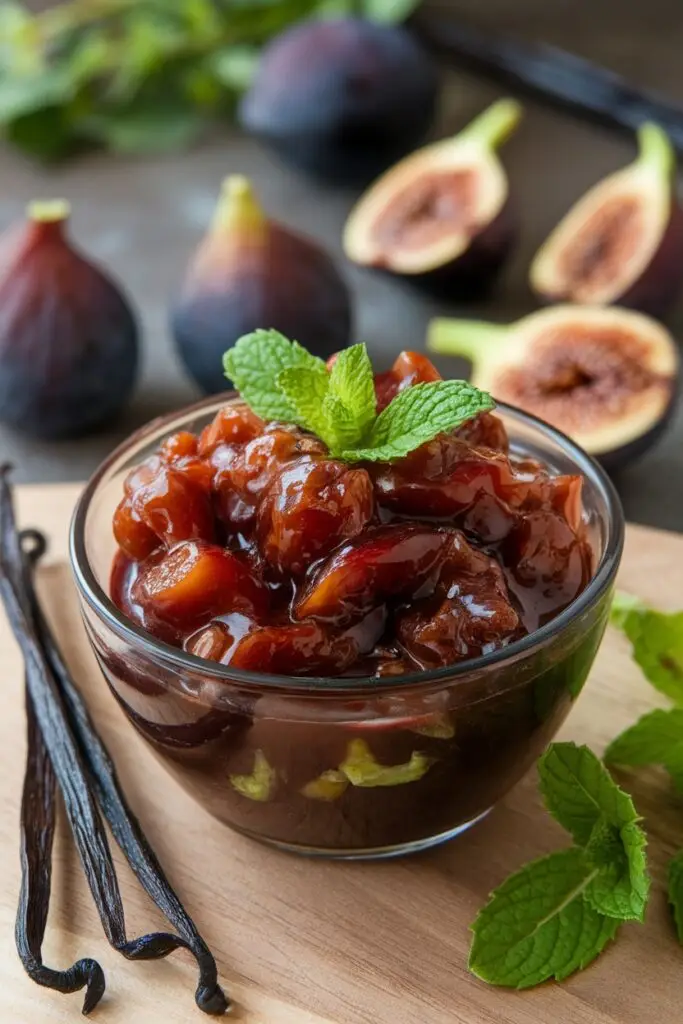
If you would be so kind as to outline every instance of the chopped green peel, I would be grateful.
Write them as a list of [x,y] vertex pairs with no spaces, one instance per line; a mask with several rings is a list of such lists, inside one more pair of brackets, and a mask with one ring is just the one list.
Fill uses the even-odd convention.
[[241,775],[230,775],[230,783],[239,794],[251,800],[259,802],[267,802],[273,794],[277,781],[277,773],[269,764],[265,756],[261,750],[257,750],[254,759],[254,767],[251,774]]
[[316,800],[331,802],[341,797],[349,785],[349,781],[342,772],[332,769],[324,771],[321,775],[305,784],[301,791],[304,796]]
[[435,715],[428,721],[426,721],[421,725],[410,730],[417,734],[431,738],[438,739],[452,739],[455,734],[455,728],[447,715]]
[[354,739],[349,744],[346,760],[339,766],[339,770],[354,786],[366,788],[395,786],[417,781],[424,776],[433,762],[431,758],[417,751],[413,752],[409,761],[403,764],[387,766],[379,764],[375,759],[367,744],[362,739]]

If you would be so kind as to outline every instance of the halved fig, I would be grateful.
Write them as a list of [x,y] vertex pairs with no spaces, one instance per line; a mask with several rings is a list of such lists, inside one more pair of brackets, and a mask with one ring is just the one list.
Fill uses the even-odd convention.
[[344,249],[350,261],[435,284],[481,292],[488,286],[511,250],[517,232],[510,208],[508,179],[495,150],[515,130],[523,110],[515,100],[505,99],[492,105],[456,136],[424,147],[399,162],[376,181],[353,208],[344,230]]
[[544,300],[550,302],[563,300],[596,305],[618,304],[661,316],[678,296],[683,280],[683,212],[675,197],[675,154],[667,136],[657,124],[646,123],[638,131],[639,155],[633,163],[600,181],[574,205],[551,234],[533,260],[530,271],[531,288]]
[[615,468],[645,452],[664,431],[676,399],[679,358],[673,338],[661,325],[641,314],[625,309],[560,305],[530,315],[506,326],[475,321],[436,319],[430,323],[427,344],[431,351],[467,357],[473,364],[472,382],[497,398],[540,417],[572,437],[578,444],[610,468]]

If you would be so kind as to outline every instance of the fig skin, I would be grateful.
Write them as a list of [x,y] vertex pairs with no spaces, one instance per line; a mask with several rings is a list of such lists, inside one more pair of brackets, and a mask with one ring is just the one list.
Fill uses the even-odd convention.
[[225,180],[213,224],[191,259],[179,297],[171,311],[171,328],[180,357],[191,377],[207,393],[223,392],[228,385],[222,369],[222,354],[243,335],[265,325],[295,339],[322,359],[347,346],[351,338],[352,316],[350,292],[330,257],[315,242],[269,219],[258,204],[247,178],[232,176]]
[[355,17],[335,20],[305,20],[277,37],[264,51],[254,83],[242,99],[237,115],[243,127],[270,145],[282,159],[315,176],[337,183],[364,183],[419,144],[426,135],[434,117],[439,86],[437,68],[418,42],[402,27],[375,24]]
[[518,219],[514,201],[510,198],[507,176],[494,151],[516,128],[523,110],[516,101],[505,99],[493,104],[453,138],[430,144],[400,161],[370,187],[352,210],[344,230],[344,250],[353,263],[393,273],[442,295],[474,299],[486,295],[506,262],[518,239]]
[[30,203],[26,222],[13,228],[0,237],[0,422],[28,435],[48,440],[79,436],[96,429],[115,417],[126,403],[134,387],[138,362],[138,328],[133,312],[122,292],[105,274],[72,248],[64,233],[70,210],[66,201]]
[[[616,305],[637,310],[658,317],[664,317],[680,296],[683,285],[683,210],[676,197],[675,153],[665,133],[656,124],[644,124],[638,131],[640,153],[633,163],[600,181],[581,197],[560,222],[537,253],[530,268],[530,286],[542,302],[570,301],[598,305]],[[585,233],[589,240],[591,218],[599,220],[600,210],[608,209],[622,198],[627,213],[635,198],[638,204],[635,242],[631,242],[632,253],[626,252],[625,267],[591,293],[591,282],[562,279],[562,261]],[[596,228],[595,246],[597,261],[611,258],[609,247]],[[615,231],[623,230],[617,218]]]
[[642,314],[617,307],[557,305],[535,313],[507,326],[462,320],[433,320],[429,326],[427,346],[430,351],[467,357],[473,363],[472,382],[488,390],[498,399],[545,420],[571,437],[612,472],[644,454],[662,434],[670,420],[678,398],[680,373],[679,351],[672,337],[660,324]]

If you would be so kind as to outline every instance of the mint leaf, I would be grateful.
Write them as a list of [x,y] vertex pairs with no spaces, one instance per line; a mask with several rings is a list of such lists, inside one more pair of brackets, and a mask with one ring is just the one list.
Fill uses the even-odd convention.
[[357,434],[354,440],[346,443],[344,447],[351,447],[362,439],[366,431],[376,418],[376,399],[372,366],[365,345],[359,344],[343,350],[338,354],[330,374],[330,396],[340,401],[349,414],[348,421],[354,423]]
[[326,441],[334,457],[343,458],[346,450],[351,448],[358,442],[358,425],[354,417],[339,397],[328,392],[323,403],[323,412],[326,424]]
[[605,758],[609,763],[632,766],[659,765],[665,768],[671,775],[677,788],[683,792],[683,708],[675,708],[670,710],[658,709],[643,716],[633,725],[620,734],[607,748]]
[[450,380],[421,383],[410,387],[399,393],[379,415],[370,428],[361,447],[343,452],[342,457],[348,460],[388,461],[402,457],[442,432],[456,428],[479,413],[493,408],[495,404],[489,395],[463,381]]
[[280,372],[290,367],[304,367],[310,369],[325,369],[324,362],[311,354],[295,341],[290,341],[276,330],[258,330],[240,338],[233,347],[224,354],[223,363],[226,376],[232,380],[244,399],[256,414],[267,420],[280,420],[286,422],[296,422],[296,412],[285,396],[276,386],[276,378]]
[[665,613],[649,608],[630,594],[616,593],[613,602],[611,616],[612,623],[624,632],[632,644],[634,659],[643,671],[649,682],[660,692],[677,704],[683,706],[683,612]]
[[323,367],[294,366],[281,371],[276,378],[276,384],[293,410],[293,422],[317,435],[326,441],[327,421],[323,411],[323,403],[329,387],[329,375],[323,364]]
[[683,851],[679,851],[670,861],[668,873],[668,896],[673,915],[679,942],[683,945]]
[[571,848],[534,861],[509,878],[494,893],[473,924],[474,937],[469,958],[469,968],[475,975],[491,984],[519,988],[527,988],[552,978],[561,980],[590,963],[616,934],[619,923],[616,919],[602,916],[582,898],[600,870],[588,862],[582,850]]
[[579,845],[586,846],[591,838],[595,826],[602,820],[618,828],[639,821],[639,816],[629,795],[620,789],[598,757],[588,747],[566,742],[552,744],[538,762],[541,792],[548,810],[555,818],[573,837]]
[[596,825],[586,848],[586,856],[591,864],[599,869],[598,874],[586,889],[585,898],[596,911],[605,915],[622,920],[643,920],[649,892],[650,883],[646,868],[646,852],[647,840],[644,831],[635,823],[628,824],[619,829],[603,820]]

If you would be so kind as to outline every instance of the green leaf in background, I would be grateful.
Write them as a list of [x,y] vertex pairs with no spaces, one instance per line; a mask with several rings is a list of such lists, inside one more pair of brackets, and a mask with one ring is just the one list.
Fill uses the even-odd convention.
[[635,823],[628,824],[619,829],[603,820],[596,825],[586,848],[586,853],[589,863],[598,868],[598,873],[586,890],[584,897],[596,911],[619,920],[643,920],[648,897],[650,884],[646,866],[646,853],[647,839],[643,830]]
[[608,763],[632,766],[659,765],[668,771],[679,791],[683,792],[683,708],[658,709],[646,714],[612,741],[606,750],[605,758]]
[[196,109],[162,101],[150,102],[115,111],[111,111],[105,116],[92,115],[84,119],[83,126],[92,138],[97,138],[113,151],[123,153],[165,153],[186,145],[196,140],[205,127],[205,120]]
[[635,661],[641,668],[649,682],[659,691],[675,703],[683,706],[683,612],[665,613],[649,608],[637,599],[627,594],[617,593],[613,600],[611,622],[624,632],[631,642]]
[[617,828],[640,821],[631,797],[618,786],[600,760],[589,748],[571,743],[553,743],[539,761],[538,766],[541,792],[548,811],[572,836],[579,845],[586,846],[590,840],[596,825],[602,820]]
[[584,900],[583,895],[599,871],[588,862],[582,850],[571,848],[532,862],[506,880],[493,894],[472,925],[474,936],[469,959],[469,969],[487,983],[521,989],[531,987],[552,978],[559,981],[591,962],[615,935],[619,925],[616,919],[601,915]]
[[683,945],[683,850],[674,856],[670,862],[668,872],[668,897],[673,915],[679,942]]
[[209,65],[216,76],[223,85],[236,92],[240,92],[248,88],[254,77],[259,61],[259,51],[255,46],[237,45],[217,51],[209,60]]
[[239,339],[234,346],[225,353],[223,361],[226,376],[231,379],[243,398],[257,414],[266,420],[280,420],[294,423],[295,411],[284,395],[277,387],[275,382],[279,373],[288,367],[304,367],[315,370],[321,368],[325,370],[324,362],[311,354],[295,341],[290,341],[276,330],[258,330]]
[[481,412],[493,409],[495,404],[490,396],[464,381],[449,380],[416,384],[399,393],[379,415],[365,437],[363,446],[353,451],[343,451],[343,457],[350,460],[389,461],[402,457],[443,431],[454,429]]

